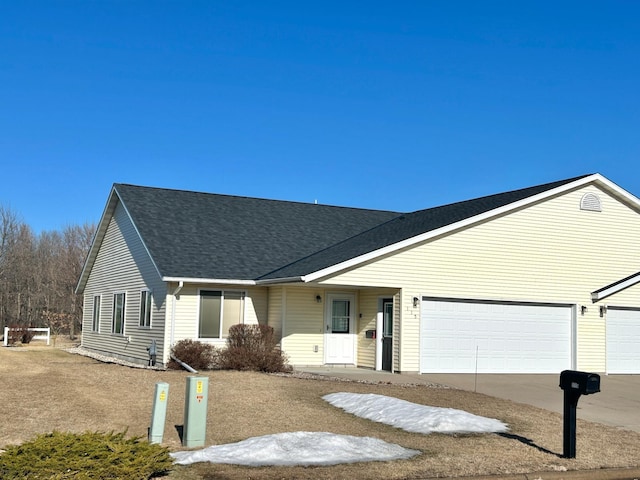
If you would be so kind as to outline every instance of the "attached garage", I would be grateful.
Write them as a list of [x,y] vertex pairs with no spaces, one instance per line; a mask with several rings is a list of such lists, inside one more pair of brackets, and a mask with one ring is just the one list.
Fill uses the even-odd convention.
[[573,351],[574,309],[573,305],[446,299],[423,297],[421,304],[420,345],[420,373],[524,373],[558,373],[563,370],[572,368]]
[[606,328],[606,362],[607,373],[614,374],[636,374],[640,373],[640,309],[634,308],[626,308],[609,306],[607,309]]

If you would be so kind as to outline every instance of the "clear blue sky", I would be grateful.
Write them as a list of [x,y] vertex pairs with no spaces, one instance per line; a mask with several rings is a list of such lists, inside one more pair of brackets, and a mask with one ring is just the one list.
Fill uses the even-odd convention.
[[117,182],[347,206],[409,211],[596,172],[640,197],[640,3],[632,1],[358,1],[16,1],[0,1],[0,204],[15,211],[37,232],[100,219],[112,183]]

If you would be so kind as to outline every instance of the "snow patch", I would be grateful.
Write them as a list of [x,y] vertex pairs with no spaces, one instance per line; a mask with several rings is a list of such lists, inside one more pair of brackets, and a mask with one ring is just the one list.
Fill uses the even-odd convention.
[[357,416],[377,422],[387,424],[410,432],[426,434],[433,433],[481,433],[504,432],[508,431],[508,426],[498,420],[475,415],[461,410],[421,405],[395,398],[374,394],[335,393],[323,396],[323,399],[333,405]]
[[351,463],[367,461],[385,461],[410,458],[421,452],[409,449],[374,438],[340,435],[324,432],[290,432],[251,438],[237,443],[211,446],[201,450],[170,453],[177,464],[189,464],[199,462],[223,463],[250,466],[292,466],[296,465],[309,466],[333,465],[343,463]]

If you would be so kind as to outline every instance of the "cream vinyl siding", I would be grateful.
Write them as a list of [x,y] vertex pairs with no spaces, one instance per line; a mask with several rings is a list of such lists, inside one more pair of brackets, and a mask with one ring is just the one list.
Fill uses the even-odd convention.
[[[284,311],[284,318],[282,347],[288,358],[289,365],[322,365],[324,361],[324,307],[326,300],[326,293],[324,289],[311,288],[283,287]],[[321,295],[322,300],[319,304],[314,297]],[[313,350],[317,347],[317,352]]]
[[[595,186],[590,185],[517,211],[416,246],[324,280],[323,284],[356,285],[377,285],[403,288],[401,314],[402,328],[400,338],[402,349],[399,368],[403,371],[418,371],[420,307],[413,308],[412,297],[421,296],[582,304],[590,306],[585,315],[577,315],[577,369],[605,371],[605,348],[604,325],[596,307],[592,307],[590,293],[640,270],[640,214]],[[601,198],[602,212],[579,210],[581,198],[585,193],[595,193]]]
[[[118,204],[107,228],[104,239],[84,289],[84,305],[82,345],[86,348],[138,363],[147,363],[149,358],[147,348],[153,339],[157,341],[158,359],[162,358],[164,346],[163,335],[166,307],[166,289],[122,205]],[[126,293],[124,335],[112,334],[112,322],[114,293]],[[144,288],[152,291],[151,328],[139,327],[140,303],[140,293]],[[95,295],[101,295],[102,299],[100,313],[99,332],[92,331],[93,300]]]
[[274,330],[274,336],[278,339],[281,349],[282,347],[282,343],[283,311],[283,292],[284,288],[280,286],[268,288],[268,323]]
[[[210,343],[219,347],[224,347],[226,339],[198,339],[200,290],[217,290],[245,292],[244,319],[244,324],[267,324],[268,290],[262,287],[245,287],[233,285],[190,284],[183,286],[179,293],[175,306],[175,325],[173,331],[173,343],[171,339],[171,327],[167,329],[168,343],[174,344],[181,340],[188,339],[199,340],[206,343]],[[174,296],[170,294],[168,298],[169,326],[171,321]],[[172,284],[171,293],[175,290],[176,284]]]
[[[381,307],[381,300],[384,298],[393,298],[396,290],[373,289],[359,291],[359,309],[360,318],[358,318],[356,334],[357,334],[357,366],[375,369],[376,365],[376,346],[379,342],[377,340],[366,338],[366,330],[376,330],[378,312]],[[377,332],[379,339],[382,332]]]

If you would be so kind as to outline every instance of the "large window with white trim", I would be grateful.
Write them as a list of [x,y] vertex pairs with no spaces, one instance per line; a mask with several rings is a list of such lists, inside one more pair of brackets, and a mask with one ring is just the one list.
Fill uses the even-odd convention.
[[112,329],[112,333],[117,334],[124,334],[125,318],[125,308],[126,294],[123,292],[120,293],[116,293],[115,292],[113,302]]
[[244,304],[245,296],[244,292],[238,291],[216,290],[200,290],[200,307],[198,337],[201,338],[222,339],[228,337],[229,327],[233,325],[244,323]]

